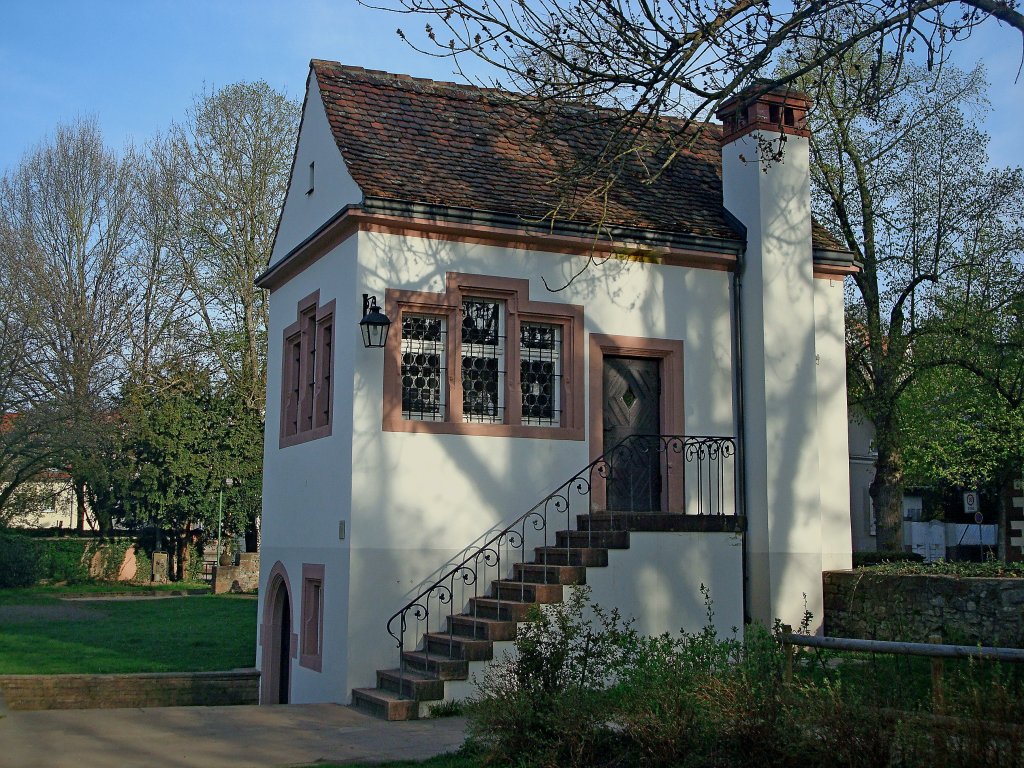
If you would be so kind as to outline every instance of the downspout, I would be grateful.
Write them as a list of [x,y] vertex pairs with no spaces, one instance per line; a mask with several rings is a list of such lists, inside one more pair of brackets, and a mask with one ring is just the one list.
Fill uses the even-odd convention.
[[[746,518],[744,439],[745,430],[743,383],[742,304],[741,298],[742,278],[745,267],[746,245],[737,254],[736,268],[733,273],[732,308],[733,336],[733,365],[734,375],[733,398],[736,428],[735,493],[736,515]],[[747,533],[745,525],[741,535],[741,548],[743,603],[744,624],[749,624],[751,620],[749,601],[747,542]]]

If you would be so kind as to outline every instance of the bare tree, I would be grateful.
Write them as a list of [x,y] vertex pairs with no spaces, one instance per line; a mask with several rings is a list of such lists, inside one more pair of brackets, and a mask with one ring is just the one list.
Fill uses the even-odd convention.
[[[400,28],[397,33],[421,53],[451,59],[466,78],[475,68],[465,65],[467,57],[481,61],[497,74],[497,84],[512,86],[543,106],[547,101],[585,98],[615,110],[615,129],[607,132],[607,147],[598,155],[579,161],[588,167],[561,169],[562,175],[589,182],[596,193],[616,181],[624,155],[639,152],[659,160],[651,169],[652,176],[674,161],[677,152],[690,144],[704,123],[722,103],[755,82],[764,90],[795,82],[857,47],[875,50],[877,59],[895,59],[896,68],[869,65],[867,73],[881,91],[898,84],[903,57],[910,55],[937,72],[944,66],[950,47],[985,22],[1001,23],[1024,36],[1024,17],[1014,0],[801,0],[776,6],[767,0],[448,0],[362,0],[363,4],[426,20],[421,34]],[[792,67],[776,70],[780,52],[797,50]],[[670,127],[660,123],[659,117],[668,114],[683,118]],[[651,147],[651,128],[662,128],[657,148]],[[842,28],[843,35],[833,34],[829,26]]]
[[49,439],[49,433],[41,413],[30,408],[24,387],[30,366],[27,330],[6,312],[4,299],[0,297],[0,524],[6,524],[19,513],[17,501],[26,494],[32,480],[59,460],[59,454]]
[[158,138],[151,143],[148,156],[138,158],[133,174],[133,216],[136,244],[129,260],[133,293],[130,309],[133,329],[128,361],[133,381],[148,382],[168,359],[187,355],[193,345],[190,322],[193,311],[182,258],[181,214],[180,209],[181,181],[177,174],[167,174],[158,158],[167,158],[169,151],[165,140]]
[[[903,452],[906,436],[901,403],[921,372],[952,361],[953,339],[964,333],[939,305],[972,285],[964,275],[989,273],[995,265],[1019,253],[1020,201],[1024,193],[1019,169],[987,170],[986,137],[965,114],[984,110],[987,87],[982,70],[966,73],[948,67],[938,79],[926,71],[860,46],[797,81],[819,104],[811,117],[812,175],[815,213],[857,257],[863,267],[847,284],[847,342],[851,402],[874,423],[877,458],[871,493],[878,519],[879,549],[901,550]],[[1002,296],[1022,295],[1024,284],[1016,284]],[[879,88],[881,81],[895,82],[897,87]],[[1016,225],[1001,226],[1002,222],[1016,218]],[[898,80],[884,70],[900,71]]]
[[267,309],[264,292],[253,285],[256,277],[268,264],[280,209],[287,186],[300,106],[263,82],[234,84],[199,96],[183,122],[173,126],[166,141],[155,154],[166,179],[173,179],[174,197],[166,201],[174,214],[181,274],[203,332],[205,351],[214,359],[232,387],[253,410],[261,410],[265,398],[266,368],[265,356]]
[[94,120],[81,120],[58,127],[52,139],[41,144],[0,182],[0,218],[5,235],[0,242],[0,256],[7,274],[7,296],[11,312],[26,329],[31,367],[26,369],[26,395],[33,411],[48,411],[52,446],[61,446],[64,461],[73,477],[78,506],[78,529],[85,528],[85,480],[75,471],[75,456],[85,456],[94,430],[105,424],[104,416],[125,374],[124,354],[130,329],[129,307],[132,289],[125,259],[133,244],[131,187],[127,161],[107,150]]

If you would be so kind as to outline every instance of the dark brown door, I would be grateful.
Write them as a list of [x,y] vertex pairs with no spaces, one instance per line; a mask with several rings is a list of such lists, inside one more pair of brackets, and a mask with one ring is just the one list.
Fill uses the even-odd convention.
[[[660,431],[660,361],[656,359],[605,356],[603,373],[603,446],[606,453],[628,438],[638,435],[658,435]],[[632,437],[623,448],[612,452],[609,457],[609,474],[606,491],[607,507],[610,511],[661,511],[661,488],[659,440]]]

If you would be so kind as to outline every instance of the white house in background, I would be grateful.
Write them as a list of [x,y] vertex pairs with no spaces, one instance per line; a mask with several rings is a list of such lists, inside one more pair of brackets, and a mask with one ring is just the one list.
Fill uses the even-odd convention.
[[[753,619],[798,623],[805,605],[822,619],[821,571],[850,566],[851,540],[842,282],[855,267],[851,256],[811,222],[805,101],[799,94],[771,92],[726,103],[719,114],[726,128],[710,127],[653,181],[664,155],[627,157],[615,186],[595,194],[581,175],[572,194],[556,170],[602,149],[609,114],[588,106],[562,106],[542,120],[534,107],[506,93],[312,61],[292,174],[270,265],[257,283],[271,290],[258,664],[263,672],[262,702],[356,701],[389,717],[415,717],[423,700],[466,695],[466,677],[512,638],[529,602],[561,600],[565,584],[587,582],[597,603],[616,606],[645,632],[699,628],[705,621],[700,586],[707,585],[722,629]],[[368,293],[392,322],[385,348],[365,348],[359,334]],[[786,133],[785,159],[763,171],[756,139],[775,139]]]

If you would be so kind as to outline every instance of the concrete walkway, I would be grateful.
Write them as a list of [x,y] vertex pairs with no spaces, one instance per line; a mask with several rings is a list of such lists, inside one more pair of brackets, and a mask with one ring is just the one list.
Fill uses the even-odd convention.
[[342,705],[309,705],[245,706],[83,710],[7,711],[0,713],[0,767],[14,768],[278,768],[324,762],[348,763],[422,759],[458,749],[465,737],[466,724],[463,718],[388,723]]

